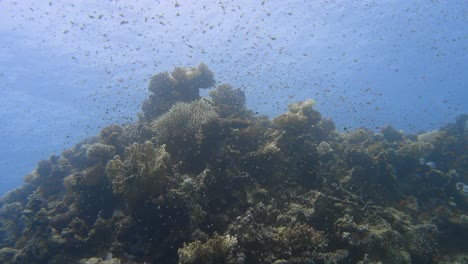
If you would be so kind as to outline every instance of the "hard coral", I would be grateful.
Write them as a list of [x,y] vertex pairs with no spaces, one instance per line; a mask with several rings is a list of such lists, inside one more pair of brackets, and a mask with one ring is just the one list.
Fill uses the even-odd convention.
[[279,116],[274,119],[273,118],[272,124],[277,128],[296,133],[304,132],[308,127],[308,120],[306,116],[296,113],[287,113]]
[[427,263],[461,260],[467,250],[468,218],[466,143],[466,114],[438,131],[417,135],[407,135],[390,127],[384,127],[381,134],[364,128],[351,132],[339,133],[330,119],[322,119],[312,100],[291,105],[288,112],[270,121],[267,117],[258,117],[245,108],[244,92],[223,84],[210,94],[212,99],[199,100],[197,89],[213,85],[212,74],[204,64],[196,68],[177,68],[173,72],[155,75],[150,85],[150,96],[144,103],[142,116],[138,121],[122,126],[112,125],[103,129],[99,137],[90,138],[63,152],[61,157],[54,155],[38,164],[37,169],[27,176],[25,185],[0,198],[0,263],[200,263],[272,263],[276,264],[299,263]]
[[321,114],[317,110],[313,109],[316,103],[311,99],[307,99],[306,101],[294,103],[289,105],[289,112],[281,115],[273,119],[273,125],[278,128],[297,134],[298,133],[310,133],[312,126],[317,124],[321,119]]
[[381,128],[382,135],[383,134],[385,140],[389,141],[387,142],[402,141],[404,138],[404,133],[395,129],[390,125],[386,125]]
[[244,109],[245,101],[245,94],[242,90],[238,89],[234,89],[231,85],[227,84],[223,84],[218,86],[215,90],[211,91],[209,94],[222,117],[237,116],[241,114]]
[[183,103],[181,102],[176,104],[164,114],[152,123],[152,126],[154,130],[159,144],[170,144],[175,142],[178,140],[186,141],[195,139],[199,133],[203,133],[203,128],[204,128],[217,120],[219,116],[214,110],[213,106],[206,100],[203,99],[189,103]]
[[316,102],[315,101],[311,99],[307,99],[306,101],[294,103],[289,105],[288,107],[290,112],[293,113],[299,113],[305,115],[307,115],[313,108],[316,104]]
[[438,235],[439,232],[437,226],[430,224],[426,224],[424,225],[416,225],[411,228],[408,233],[406,239],[410,254],[412,255],[414,260],[420,262],[430,262],[434,257],[438,255],[437,245]]
[[197,173],[203,169],[204,161],[216,147],[213,142],[219,133],[219,116],[214,110],[213,106],[205,98],[191,103],[177,103],[167,112],[161,116],[151,124],[153,130],[158,144],[166,144],[166,150],[171,154],[173,161],[181,166],[180,167]]
[[98,163],[99,164],[104,164],[108,162],[109,160],[113,158],[116,153],[115,147],[110,145],[100,143],[96,143],[89,146],[86,153],[88,158],[94,162]]
[[142,144],[134,143],[127,148],[126,155],[127,159],[123,160],[117,156],[107,164],[107,173],[108,177],[111,182],[113,191],[115,195],[122,198],[128,202],[129,210],[133,206],[137,206],[136,203],[140,202],[148,196],[159,195],[167,186],[170,181],[169,177],[172,175],[169,154],[164,149],[164,145],[157,148],[149,140]]
[[113,125],[107,126],[102,129],[100,133],[100,138],[103,143],[109,145],[116,147],[121,144],[120,139],[120,138],[124,130],[123,129],[120,125],[114,124],[116,125]]
[[203,62],[196,68],[184,68],[178,67],[170,74],[166,72],[155,75],[152,79],[148,88],[151,93],[149,97],[143,104],[142,108],[144,121],[150,121],[158,117],[171,108],[176,102],[185,102],[187,103],[199,99],[199,89],[204,88],[209,88],[215,84],[213,77],[214,75]]
[[208,88],[214,85],[213,75],[214,76],[212,71],[208,69],[207,64],[202,63],[196,68],[188,68],[176,67],[171,74],[173,84],[178,88],[191,89],[197,90],[198,95],[198,88]]
[[238,259],[242,256],[236,256],[236,250],[238,250],[237,241],[235,236],[228,235],[222,236],[215,234],[214,236],[204,243],[200,241],[192,242],[188,244],[184,244],[184,247],[178,250],[179,258],[179,264],[204,264],[231,263],[233,264],[238,263]]

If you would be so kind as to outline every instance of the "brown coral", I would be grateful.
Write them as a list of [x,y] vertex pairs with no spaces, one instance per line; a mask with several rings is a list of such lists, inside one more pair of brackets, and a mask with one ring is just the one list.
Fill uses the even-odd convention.
[[188,244],[184,244],[184,247],[178,250],[179,258],[179,264],[200,264],[205,263],[209,264],[224,263],[231,263],[233,264],[238,263],[238,258],[235,254],[236,249],[238,250],[237,240],[235,236],[228,235],[222,236],[215,234],[214,236],[204,243],[198,241],[192,242]]
[[135,143],[128,147],[126,153],[127,158],[123,162],[119,156],[117,156],[107,164],[107,174],[112,186],[114,194],[125,199],[130,207],[137,206],[136,204],[149,195],[156,196],[162,192],[168,185],[170,181],[171,171],[170,158],[168,153],[164,149],[164,145],[157,148],[149,140],[142,144]]
[[199,99],[199,88],[208,88],[214,85],[213,74],[203,62],[196,68],[186,68],[178,67],[170,74],[166,72],[155,75],[152,79],[148,88],[151,94],[148,99],[144,102],[142,107],[144,120],[147,121],[151,121],[170,109],[176,102],[190,102]]
[[231,85],[227,84],[223,84],[218,86],[215,90],[211,91],[209,94],[213,101],[215,106],[218,108],[218,111],[222,117],[240,116],[245,109],[244,108],[246,99],[245,98],[245,94],[242,90],[238,89],[234,89]]

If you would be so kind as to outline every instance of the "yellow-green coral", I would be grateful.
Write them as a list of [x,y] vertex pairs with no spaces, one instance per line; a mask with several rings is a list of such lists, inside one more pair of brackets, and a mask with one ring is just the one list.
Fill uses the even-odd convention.
[[305,115],[316,105],[316,103],[315,101],[311,99],[307,99],[306,101],[293,103],[288,106],[290,112],[293,113],[299,113]]
[[143,103],[142,108],[143,112],[142,117],[144,117],[146,121],[150,121],[166,112],[177,102],[190,102],[199,99],[199,88],[208,88],[216,84],[213,78],[213,74],[203,62],[198,67],[194,68],[176,67],[171,74],[166,72],[155,75],[152,79],[148,88],[151,94],[147,100]]
[[214,75],[212,71],[208,69],[207,64],[201,63],[198,67],[194,68],[194,67],[190,68],[182,67],[176,67],[169,77],[174,86],[180,85],[181,86],[187,86],[187,88],[206,88],[210,87],[214,85],[213,75]]
[[272,124],[276,127],[288,131],[288,130],[295,131],[301,131],[307,128],[307,117],[301,114],[295,113],[287,113],[279,116],[274,119],[273,120]]
[[127,148],[126,155],[127,157],[125,161],[121,160],[120,156],[117,156],[107,164],[107,174],[110,181],[115,195],[120,196],[128,200],[133,200],[138,197],[150,194],[154,195],[160,193],[168,183],[171,170],[169,163],[170,158],[163,145],[156,148],[151,141],[147,141],[142,144],[134,143]]
[[399,153],[403,155],[418,158],[425,157],[430,154],[430,153],[433,149],[434,148],[432,144],[426,141],[418,141],[414,142],[409,140],[407,140],[406,144],[405,144],[400,148],[398,150]]
[[192,140],[197,134],[202,132],[203,127],[217,120],[219,116],[215,111],[211,103],[203,99],[189,103],[177,103],[167,112],[152,123],[152,127],[156,134],[159,143],[165,143],[169,141],[177,139],[184,140]]
[[273,235],[272,237],[276,244],[277,242],[283,248],[294,246],[291,250],[299,250],[301,249],[308,250],[311,248],[317,249],[326,246],[327,241],[324,232],[318,231],[307,225],[303,224],[296,224],[293,226],[281,226],[273,229]]
[[121,264],[122,262],[121,260],[114,258],[104,259],[93,257],[94,258],[85,259],[81,259],[79,262],[79,264]]
[[218,86],[215,90],[211,91],[209,94],[218,110],[221,116],[225,117],[229,117],[238,116],[244,112],[245,113],[244,105],[246,100],[244,92],[240,89],[234,89],[231,85],[227,84],[223,84]]
[[296,133],[299,132],[304,132],[313,125],[317,124],[321,119],[321,114],[313,108],[316,104],[314,100],[310,99],[305,100],[307,101],[294,103],[289,105],[289,112],[281,115],[273,119],[273,125],[278,128],[288,131],[288,130]]
[[188,244],[184,244],[184,247],[178,250],[179,258],[179,264],[189,264],[202,263],[206,264],[229,263],[235,263],[233,257],[233,252],[237,245],[237,240],[236,236],[226,235],[221,236],[215,233],[214,237],[210,238],[207,242],[203,243],[199,241],[195,241]]
[[113,157],[116,153],[116,151],[115,147],[110,145],[100,143],[96,143],[89,146],[86,153],[88,158],[94,162],[106,164],[104,163],[106,162],[113,158]]

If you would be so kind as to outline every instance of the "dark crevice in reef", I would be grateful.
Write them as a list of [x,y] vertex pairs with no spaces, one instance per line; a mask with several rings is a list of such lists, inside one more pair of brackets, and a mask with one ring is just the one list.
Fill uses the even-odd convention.
[[177,68],[171,73],[158,73],[150,82],[148,99],[144,101],[138,122],[105,127],[97,137],[87,139],[57,156],[39,162],[36,170],[26,176],[24,185],[6,194],[0,201],[0,263],[334,263],[461,263],[467,260],[468,216],[468,181],[466,153],[467,115],[460,115],[455,122],[435,131],[411,136],[386,125],[379,134],[364,128],[344,133],[338,133],[332,120],[323,118],[310,99],[290,105],[289,111],[271,120],[245,109],[245,93],[227,84],[220,85],[209,93],[209,98],[199,97],[199,89],[214,86],[213,74],[205,64],[193,68]]

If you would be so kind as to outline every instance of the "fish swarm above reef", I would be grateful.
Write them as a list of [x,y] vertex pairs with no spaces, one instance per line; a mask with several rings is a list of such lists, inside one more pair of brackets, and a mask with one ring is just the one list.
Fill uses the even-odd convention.
[[466,261],[468,249],[468,168],[466,154],[467,123],[468,115],[461,115],[452,123],[428,134],[408,135],[389,126],[383,127],[380,134],[364,128],[344,133],[337,131],[332,120],[323,118],[311,99],[290,105],[288,112],[270,120],[245,108],[245,93],[227,84],[220,85],[209,93],[211,98],[199,98],[199,89],[214,86],[213,74],[204,63],[195,68],[177,68],[171,73],[161,73],[153,77],[148,88],[151,95],[143,103],[139,121],[124,125],[116,124],[103,128],[99,136],[87,139],[62,153],[38,162],[37,169],[25,177],[25,184],[0,198],[0,263],[236,263],[453,263]]

